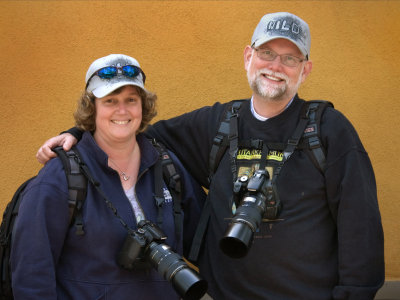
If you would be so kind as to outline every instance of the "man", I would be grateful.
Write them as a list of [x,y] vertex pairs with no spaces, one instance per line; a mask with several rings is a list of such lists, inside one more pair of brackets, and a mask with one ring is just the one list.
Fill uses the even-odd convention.
[[[210,107],[205,107],[172,119],[158,122],[147,133],[160,140],[173,150],[196,179],[209,190],[209,215],[206,219],[206,232],[197,263],[201,273],[209,282],[209,294],[215,299],[361,299],[372,299],[384,281],[383,233],[377,200],[375,178],[369,158],[354,128],[342,114],[333,108],[327,108],[321,117],[320,132],[326,158],[322,171],[313,163],[306,148],[298,146],[293,153],[287,153],[288,145],[297,127],[305,102],[298,97],[297,90],[311,72],[309,27],[303,20],[292,14],[283,12],[264,15],[255,30],[250,45],[244,49],[244,63],[249,83],[253,91],[252,98],[242,102],[237,115],[238,140],[234,139],[236,132],[230,128],[231,143],[217,164],[218,166],[209,183],[209,158],[220,122],[233,103],[217,103]],[[273,216],[264,215],[249,243],[246,255],[240,259],[230,257],[225,253],[231,249],[233,253],[238,249],[226,247],[222,252],[220,244],[237,213],[236,208],[259,196],[243,200],[247,194],[246,178],[250,177],[258,170],[268,170],[267,180],[275,192],[272,203],[276,205]],[[70,147],[72,140],[66,134],[49,140],[38,152],[38,160],[43,162],[51,156],[50,147],[65,142],[64,147]],[[247,224],[252,215],[250,210],[245,211],[244,217],[237,223]],[[241,186],[233,192],[239,182]]]

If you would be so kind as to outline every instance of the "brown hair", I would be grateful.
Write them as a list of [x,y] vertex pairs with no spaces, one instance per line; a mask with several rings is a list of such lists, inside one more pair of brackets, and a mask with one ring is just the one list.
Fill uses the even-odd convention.
[[[82,130],[87,131],[94,132],[96,128],[95,121],[96,115],[96,111],[94,101],[96,98],[92,93],[85,90],[79,100],[76,111],[74,112],[75,126]],[[140,88],[136,87],[142,103],[142,121],[139,128],[137,133],[143,132],[147,127],[152,119],[157,115],[156,107],[156,103],[157,97],[154,93],[144,90]],[[112,93],[119,93],[122,87]]]

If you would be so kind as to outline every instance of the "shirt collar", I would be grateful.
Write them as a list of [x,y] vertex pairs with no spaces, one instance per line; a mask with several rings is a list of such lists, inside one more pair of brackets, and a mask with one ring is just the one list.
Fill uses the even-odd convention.
[[[253,96],[251,99],[251,103],[250,108],[251,106],[251,111],[252,113],[255,118],[261,121],[265,121],[269,119],[268,118],[260,115],[255,111],[253,101]],[[285,110],[290,106],[294,99],[294,96],[289,102],[285,108]]]

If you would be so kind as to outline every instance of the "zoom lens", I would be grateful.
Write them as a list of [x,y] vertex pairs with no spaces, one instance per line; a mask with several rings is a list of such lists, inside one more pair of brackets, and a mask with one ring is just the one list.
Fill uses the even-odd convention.
[[164,244],[160,244],[153,242],[149,246],[147,256],[153,266],[163,278],[171,282],[174,288],[181,297],[186,300],[196,300],[201,298],[207,292],[207,282],[201,278],[199,276],[195,271],[190,268],[181,256],[170,250],[170,247]]
[[243,200],[243,204],[238,208],[224,236],[220,241],[220,249],[227,255],[233,258],[241,258],[246,255],[251,245],[254,233],[259,227],[265,210],[264,200],[253,197],[245,197]]

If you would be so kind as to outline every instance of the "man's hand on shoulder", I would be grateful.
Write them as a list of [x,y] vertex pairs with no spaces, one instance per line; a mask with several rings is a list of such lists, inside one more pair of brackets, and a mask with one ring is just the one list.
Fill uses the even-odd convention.
[[59,135],[48,140],[40,147],[36,155],[38,162],[42,164],[46,164],[50,159],[56,157],[56,153],[54,153],[51,149],[57,146],[62,146],[65,151],[66,151],[70,150],[73,145],[77,143],[77,139],[72,135],[68,133],[62,133],[64,134]]

